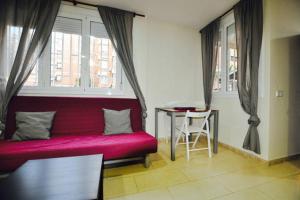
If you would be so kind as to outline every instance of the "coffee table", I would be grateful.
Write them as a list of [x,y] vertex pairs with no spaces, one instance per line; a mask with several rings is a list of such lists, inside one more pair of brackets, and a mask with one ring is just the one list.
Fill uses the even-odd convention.
[[68,200],[99,199],[103,199],[102,175],[103,165],[103,154],[94,155],[54,158],[46,159],[30,160],[28,161],[14,172],[8,177],[0,181],[0,199],[3,200],[51,200]]

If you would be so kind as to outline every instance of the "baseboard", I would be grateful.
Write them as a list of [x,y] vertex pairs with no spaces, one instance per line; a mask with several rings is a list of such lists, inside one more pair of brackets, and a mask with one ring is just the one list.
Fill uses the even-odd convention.
[[234,152],[244,157],[250,159],[248,158],[265,163],[269,162],[261,158],[247,152],[240,149],[224,143],[220,142],[217,143],[224,148],[225,148]]
[[281,163],[288,161],[296,160],[300,159],[300,154],[294,154],[296,155],[291,155],[284,157],[275,159],[268,161],[268,165],[273,165]]
[[[265,160],[252,154],[235,147],[232,146],[221,142],[218,142],[218,145],[229,150],[234,152],[246,158],[255,160],[261,162],[263,163],[261,164],[265,164],[269,166],[281,163],[287,161],[295,160],[300,159],[300,153],[293,155],[288,156],[276,159],[270,160]],[[170,142],[170,137],[168,136],[161,138],[158,139],[159,142],[163,142],[168,143]],[[211,141],[212,143],[212,138]],[[202,135],[201,137],[203,137]]]
[[[267,161],[263,159],[251,154],[247,152],[232,146],[221,142],[218,142],[218,145],[229,150],[234,152],[246,158],[255,159],[253,160],[259,161],[265,163],[267,163]],[[170,138],[171,137],[167,136],[163,138],[159,138],[158,141],[161,142],[169,143],[170,139]],[[206,139],[205,136],[200,136],[201,138],[204,137],[203,139]],[[213,142],[213,139],[211,139],[211,142]]]

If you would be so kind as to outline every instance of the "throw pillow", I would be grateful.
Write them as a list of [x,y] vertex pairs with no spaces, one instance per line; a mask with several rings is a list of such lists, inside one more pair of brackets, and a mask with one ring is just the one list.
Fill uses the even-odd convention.
[[105,123],[105,129],[104,133],[107,134],[111,134],[128,133],[132,133],[131,123],[130,116],[130,109],[123,110],[119,111],[106,109],[103,109],[104,113]]
[[12,137],[12,140],[20,141],[24,140],[43,139],[49,139],[50,137],[50,130],[52,126],[52,122],[55,114],[55,112],[16,112],[16,125],[17,129]]

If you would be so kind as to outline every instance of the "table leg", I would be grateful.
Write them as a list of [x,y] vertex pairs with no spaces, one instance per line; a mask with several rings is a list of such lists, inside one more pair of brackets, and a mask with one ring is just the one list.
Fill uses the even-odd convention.
[[176,138],[175,135],[176,117],[174,112],[172,112],[171,115],[171,160],[174,161],[175,161],[175,146],[176,140],[175,142]]
[[157,108],[155,108],[155,138],[158,139],[158,115],[159,109]]
[[103,200],[103,177],[104,169],[103,171],[104,167],[104,164],[103,159],[101,165],[102,165],[101,170],[100,179],[99,183],[98,190],[97,200]]
[[213,140],[213,153],[216,153],[214,154],[218,153],[218,126],[219,116],[219,112],[220,111],[216,110],[214,112],[214,131],[213,135],[214,133]]

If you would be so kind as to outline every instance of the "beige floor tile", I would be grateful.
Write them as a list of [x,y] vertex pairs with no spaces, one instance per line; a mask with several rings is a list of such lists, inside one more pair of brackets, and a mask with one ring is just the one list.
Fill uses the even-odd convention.
[[125,195],[132,194],[137,192],[137,188],[134,180],[133,177],[124,177],[120,176],[122,177],[106,178],[104,180],[104,187],[103,185],[104,192],[104,197],[106,198],[110,198]]
[[190,179],[188,180],[200,180],[208,177],[215,176],[223,174],[227,173],[226,172],[226,170],[219,167],[212,166],[207,164],[208,165],[203,164],[202,165],[186,167],[182,169],[181,169],[184,174]]
[[215,198],[221,196],[232,193],[221,184],[217,182],[218,181],[212,178],[213,179],[201,180],[203,181],[190,182],[173,186],[169,187],[169,190],[172,195],[174,200],[204,200]]
[[192,199],[203,200],[207,199],[242,200],[295,200],[300,200],[300,161],[293,161],[275,165],[269,167],[262,162],[247,158],[221,147],[218,154],[213,154],[212,158],[207,157],[207,152],[201,151],[191,153],[191,159],[187,162],[184,147],[179,147],[176,152],[176,161],[170,161],[170,144],[160,143],[158,153],[150,155],[152,163],[150,168],[146,168],[141,164],[132,165],[110,169],[105,169],[104,174],[104,193],[105,199],[124,200],[145,200],[149,199],[164,200],[175,200],[180,199],[187,200]]
[[154,190],[146,192],[142,192],[137,194],[125,196],[123,197],[116,198],[110,199],[113,200],[173,200],[171,195],[169,191],[166,189],[161,189],[157,190]]
[[296,159],[298,160],[294,160],[287,162],[298,168],[300,168],[300,159]]
[[215,200],[273,200],[270,197],[259,191],[254,189],[248,189],[227,195],[214,199]]
[[[232,156],[230,156],[225,160],[221,159],[217,159],[214,157],[210,160],[203,163],[202,162],[198,165],[194,165],[185,167],[182,169],[184,173],[188,176],[190,180],[200,179],[208,177],[213,176],[239,171],[243,169],[251,169],[260,165],[261,165],[261,163],[257,163],[256,161],[248,159],[243,158],[237,155],[236,157]],[[227,154],[228,156],[228,153],[224,153]]]
[[148,173],[157,169],[159,169],[170,168],[170,167],[174,168],[174,166],[169,164],[171,162],[169,158],[165,158],[159,154],[158,153],[156,154],[151,154],[150,157],[151,163],[149,168],[145,168],[143,164],[143,163],[136,164],[132,165],[114,168],[105,169],[104,172],[104,176],[105,178],[121,176],[130,176]]
[[[221,159],[216,159],[217,156],[214,157],[210,159],[203,163],[197,164],[199,165],[195,164],[192,166],[188,166],[183,168],[182,171],[188,176],[190,180],[201,179],[208,177],[213,176],[219,175],[231,172],[235,172],[239,170],[244,169],[250,168],[257,165],[255,162],[250,162],[253,160],[250,160],[237,156],[232,155],[232,156],[227,157],[227,159],[219,158]],[[230,153],[228,152],[228,154],[232,154]],[[200,159],[196,159],[194,160],[198,160]],[[193,162],[196,163],[196,161]]]
[[300,167],[298,167],[289,162],[285,162],[283,163],[270,166],[264,165],[265,166],[260,166],[256,168],[254,168],[255,171],[262,176],[269,177],[274,177],[278,178],[279,177],[283,177],[295,174],[300,172]]
[[150,169],[161,169],[165,168],[170,167],[170,164],[165,160],[158,160],[157,161],[153,161],[152,160],[151,165],[152,168]]
[[300,175],[295,175],[284,178],[277,179],[271,182],[261,185],[258,187],[256,187],[257,189],[276,200],[299,200],[300,198]]
[[224,185],[232,191],[234,192],[261,184],[274,180],[274,177],[270,176],[265,176],[262,174],[257,172],[255,168],[253,169],[246,169],[222,175],[216,176],[217,179]]
[[153,166],[152,164],[150,167],[151,168],[145,168],[143,164],[142,163],[138,164],[130,165],[130,167],[126,166],[116,168],[112,168],[104,170],[104,177],[106,178],[122,176],[131,176],[139,174],[147,173],[152,170]]
[[188,178],[180,171],[176,169],[169,169],[167,170],[159,170],[147,173],[147,174],[138,175],[134,177],[139,191],[145,191],[153,189],[160,188],[167,186],[173,185],[186,182],[188,181]]

